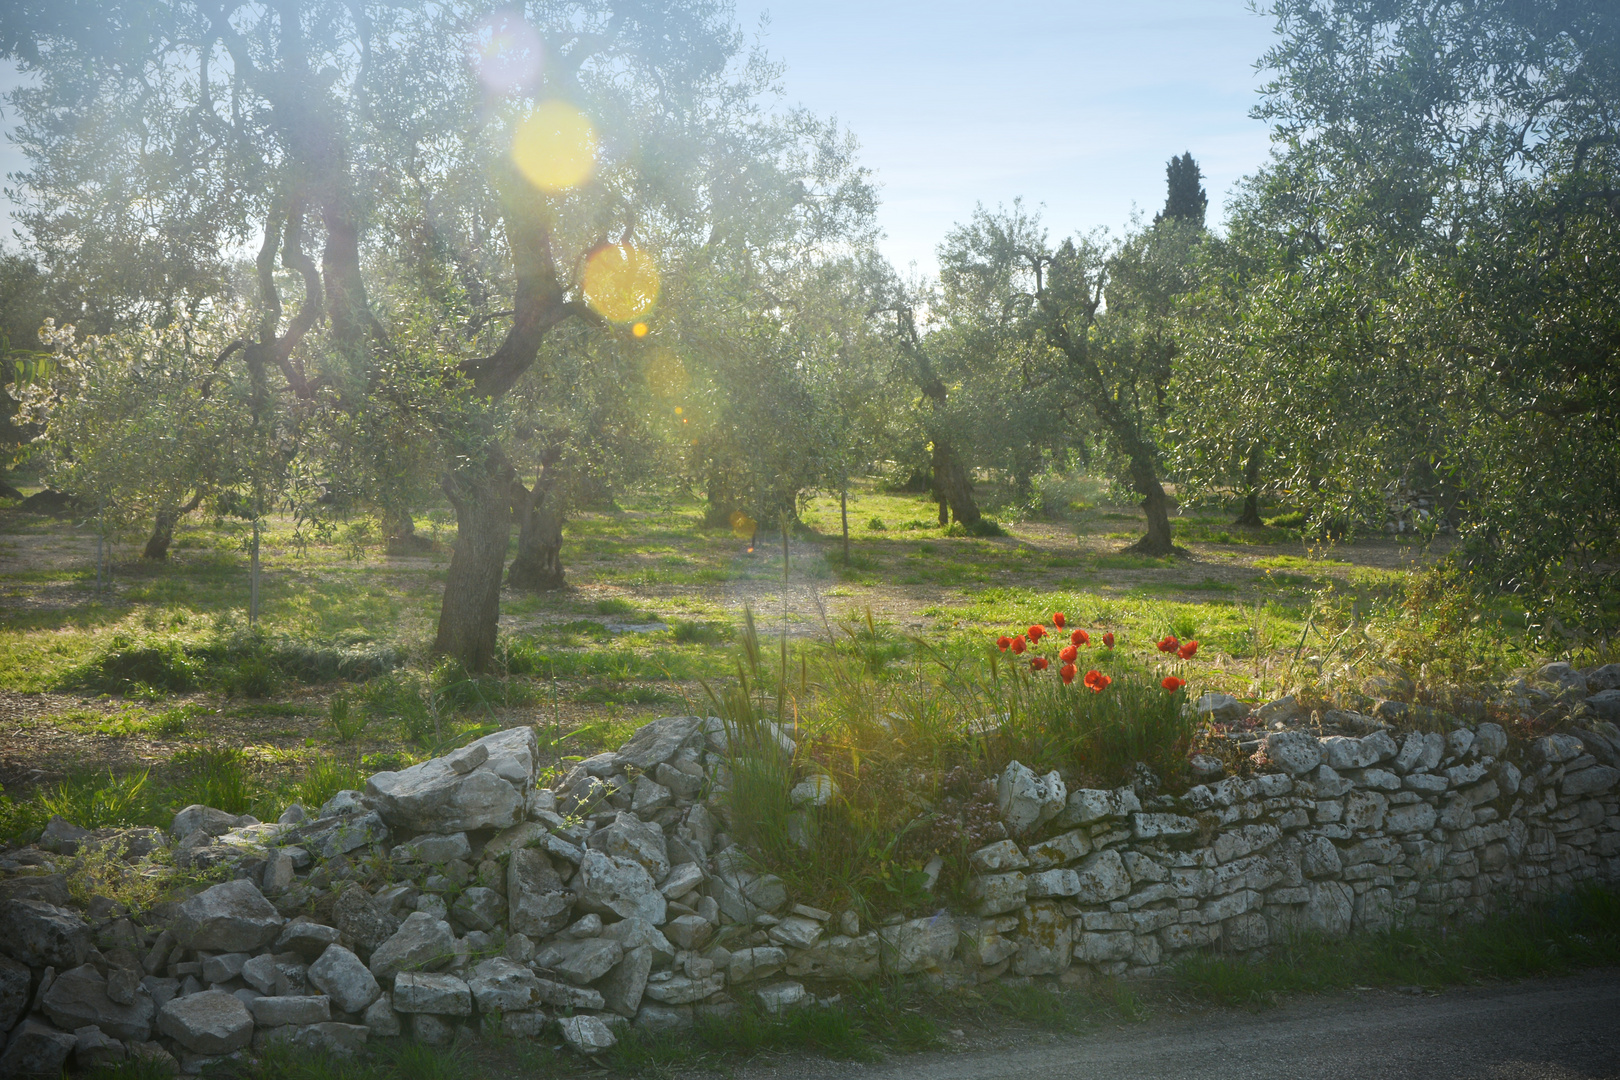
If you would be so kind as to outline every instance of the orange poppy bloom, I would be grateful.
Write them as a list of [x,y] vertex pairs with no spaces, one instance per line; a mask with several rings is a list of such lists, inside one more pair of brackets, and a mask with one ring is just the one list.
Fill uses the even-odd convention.
[[1053,620],[1054,625],[1061,629],[1066,625],[1066,615],[1062,612],[1056,612],[1053,616]]
[[1004,635],[997,639],[997,645],[1001,652],[1006,652],[1012,644],[1012,639]]
[[1177,650],[1179,643],[1173,635],[1167,635],[1157,643],[1157,648],[1162,652],[1169,653]]
[[1086,687],[1096,693],[1100,693],[1111,684],[1111,678],[1094,669],[1087,672],[1083,680]]
[[1089,634],[1083,629],[1076,628],[1072,633],[1070,637],[1071,643],[1076,646],[1088,646],[1090,642]]
[[1074,645],[1070,645],[1061,650],[1060,654],[1060,659],[1066,663],[1071,663],[1076,659],[1078,650]]
[[1011,646],[1012,651],[1016,654],[1021,654],[1025,652],[1027,647],[1027,643],[1023,635],[1012,639]]
[[1072,663],[1068,663],[1061,667],[1059,673],[1065,685],[1071,684],[1076,676],[1077,670],[1076,666]]
[[1169,676],[1162,680],[1161,685],[1166,691],[1173,693],[1186,685],[1186,680],[1173,676]]
[[1049,666],[1049,662],[1047,658],[1040,656],[1031,657],[1030,663],[1031,669],[1037,671],[1044,670]]
[[1176,654],[1182,659],[1190,659],[1197,651],[1199,647],[1198,641],[1194,640],[1189,640],[1181,645]]
[[1106,648],[1111,649],[1115,646],[1115,635],[1111,632],[1105,632],[1103,636],[1103,643]]
[[1029,639],[1032,643],[1037,643],[1047,633],[1043,625],[1036,624],[1030,626],[1027,632]]

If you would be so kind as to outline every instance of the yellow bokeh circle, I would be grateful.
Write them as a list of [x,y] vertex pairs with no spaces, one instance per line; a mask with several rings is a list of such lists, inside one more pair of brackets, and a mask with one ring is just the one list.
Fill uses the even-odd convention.
[[661,279],[654,261],[648,254],[628,244],[603,245],[590,254],[586,262],[583,282],[585,299],[592,309],[609,321],[620,323],[632,322],[652,308],[658,297]]
[[589,120],[575,107],[557,98],[540,102],[519,124],[515,133],[512,150],[513,161],[526,178],[537,187],[547,192],[561,192],[576,187],[589,178],[595,167],[598,148],[597,135]]
[[633,335],[638,338],[645,337],[649,332],[649,328],[645,322],[637,322],[632,328]]

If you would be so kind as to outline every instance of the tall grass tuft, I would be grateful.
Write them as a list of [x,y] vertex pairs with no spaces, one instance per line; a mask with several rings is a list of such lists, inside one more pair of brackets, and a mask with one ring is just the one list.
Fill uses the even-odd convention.
[[364,788],[366,775],[358,763],[327,756],[316,757],[293,789],[297,801],[312,812],[316,810],[341,790],[360,790]]
[[109,772],[104,777],[93,775],[69,779],[40,794],[37,801],[45,817],[56,815],[84,828],[93,829],[154,823],[155,798],[147,770],[118,777]]
[[235,814],[247,813],[254,794],[249,775],[249,759],[241,748],[212,744],[185,751],[175,757],[175,764],[182,770],[183,778],[177,786],[177,793],[186,803],[199,803]]

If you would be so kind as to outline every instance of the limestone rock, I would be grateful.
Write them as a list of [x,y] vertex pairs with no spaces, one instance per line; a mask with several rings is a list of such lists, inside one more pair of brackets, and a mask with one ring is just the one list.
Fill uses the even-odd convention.
[[1065,807],[1068,794],[1066,786],[1056,770],[1038,778],[1028,767],[1017,761],[1008,763],[996,785],[998,809],[1009,831],[1016,835],[1022,835],[1055,818]]
[[389,826],[415,832],[446,834],[482,828],[509,828],[522,817],[526,790],[532,787],[538,747],[533,728],[523,727],[497,732],[470,745],[485,747],[489,757],[470,772],[458,774],[446,758],[436,758],[402,771],[377,773],[367,780],[366,793]]
[[835,980],[865,980],[875,977],[879,972],[880,939],[876,931],[871,931],[863,935],[853,936],[842,934],[820,940],[810,948],[796,951],[788,956],[785,972],[791,976]]
[[247,1046],[252,1036],[254,1021],[246,1006],[234,995],[218,990],[210,990],[171,1000],[158,1013],[158,1029],[194,1053],[216,1055],[227,1054]]
[[981,916],[992,916],[1016,910],[1023,906],[1027,896],[1028,878],[1023,872],[1014,871],[1007,873],[975,876],[969,880],[968,895],[975,903],[974,911]]
[[1020,976],[1059,974],[1068,968],[1072,959],[1073,933],[1071,922],[1055,901],[1043,900],[1028,904],[1020,913],[1017,934],[1018,949],[1013,958],[1013,971]]
[[642,945],[626,951],[621,959],[601,982],[600,988],[606,1007],[627,1019],[633,1019],[639,1009],[654,960],[654,949],[649,945]]
[[593,1015],[586,1014],[561,1018],[559,1025],[565,1043],[576,1052],[588,1056],[609,1050],[618,1042],[617,1038],[602,1019]]
[[1233,723],[1242,719],[1249,714],[1249,706],[1230,695],[1217,692],[1208,692],[1199,697],[1194,704],[1194,710],[1199,716],[1208,718],[1217,723]]
[[123,1041],[113,1038],[94,1025],[84,1025],[74,1030],[75,1044],[73,1054],[75,1064],[81,1071],[116,1065],[125,1059],[126,1051]]
[[941,969],[954,955],[958,942],[958,934],[955,920],[945,914],[932,917],[910,920],[879,930],[882,966],[887,973],[903,975]]
[[57,815],[52,815],[36,844],[42,849],[64,855],[74,854],[91,839],[91,832]]
[[824,774],[815,774],[799,782],[790,790],[789,797],[791,804],[797,807],[823,807],[827,805],[838,795],[838,787],[831,777]]
[[536,940],[552,935],[568,924],[575,901],[575,894],[566,888],[544,851],[533,848],[521,848],[512,852],[507,873],[507,899],[509,928],[514,933],[522,933]]
[[273,952],[295,952],[309,960],[313,960],[321,955],[328,946],[337,942],[340,935],[337,928],[314,922],[306,918],[297,918],[286,924],[271,947]]
[[353,952],[341,945],[333,943],[308,968],[308,981],[325,992],[342,1012],[360,1013],[380,995],[381,988],[376,977]]
[[272,1029],[271,1042],[276,1045],[283,1045],[311,1053],[341,1057],[354,1057],[362,1052],[371,1032],[367,1026],[328,1021],[312,1024]]
[[246,1003],[257,1026],[263,1028],[293,1025],[306,1025],[330,1021],[330,998],[324,995],[306,995],[281,997],[259,997]]
[[390,1038],[400,1036],[402,1028],[399,1015],[392,1007],[392,995],[385,992],[365,1010],[362,1019],[371,1035],[380,1038]]
[[32,980],[32,974],[27,966],[8,957],[0,957],[0,1034],[10,1030],[28,1007]]
[[126,1041],[146,1042],[150,1037],[156,1008],[149,993],[143,991],[136,994],[133,1003],[117,1004],[107,996],[107,981],[93,965],[86,964],[60,973],[41,997],[42,1011],[59,1027],[70,1031],[86,1025],[94,1025],[115,1038]]
[[542,1004],[540,994],[540,979],[528,968],[505,958],[498,957],[480,962],[467,981],[470,992],[479,1012],[484,1014],[518,1012],[536,1009]]
[[1073,895],[1076,901],[1083,904],[1099,904],[1125,896],[1131,890],[1131,880],[1122,858],[1117,851],[1110,849],[1095,853],[1082,861],[1075,869],[1080,884],[1079,891]]
[[1265,741],[1266,755],[1275,765],[1291,776],[1298,777],[1316,768],[1322,761],[1321,743],[1313,736],[1303,731],[1281,731],[1268,734]]
[[65,1065],[76,1044],[75,1036],[36,1019],[24,1019],[11,1034],[0,1057],[0,1077],[48,1077],[55,1080],[61,1076]]
[[423,912],[413,912],[403,922],[398,931],[373,952],[369,966],[371,973],[382,983],[387,984],[400,971],[433,970],[448,965],[455,955],[455,938],[448,923]]
[[786,981],[757,988],[754,992],[755,999],[768,1014],[777,1014],[809,1004],[810,998],[803,985],[797,982]]
[[620,811],[611,824],[593,832],[586,842],[589,848],[615,858],[628,858],[641,865],[655,882],[661,881],[669,874],[671,865],[663,832],[658,826],[643,821],[630,811]]
[[700,1001],[723,989],[725,985],[725,975],[718,973],[696,978],[678,974],[660,981],[649,981],[644,990],[644,996],[667,1005],[683,1005]]
[[448,834],[423,834],[393,848],[390,857],[396,861],[415,861],[430,865],[442,865],[455,859],[470,860],[472,853],[471,845],[464,831]]
[[402,972],[396,976],[393,988],[393,1008],[400,1013],[426,1013],[443,1016],[466,1016],[472,1013],[472,999],[469,985],[461,979],[449,974],[419,972]]
[[584,986],[602,977],[624,956],[624,948],[617,942],[602,938],[587,938],[579,940],[558,940],[541,946],[537,952],[535,962],[545,968],[549,969],[575,985]]
[[192,804],[179,811],[173,819],[170,832],[178,841],[202,830],[212,836],[220,836],[236,828],[256,823],[256,819],[248,815],[233,815],[219,809],[199,804]]
[[182,902],[172,928],[178,943],[185,948],[221,952],[257,952],[274,940],[285,923],[284,919],[250,880],[236,879],[212,887]]
[[451,912],[462,926],[468,929],[488,932],[506,924],[507,900],[497,891],[481,886],[473,886],[464,890],[451,907]]
[[1559,789],[1562,796],[1570,798],[1576,798],[1602,794],[1612,788],[1620,778],[1620,770],[1604,765],[1597,765],[1564,775]]
[[613,756],[614,763],[620,766],[629,765],[645,773],[651,773],[657,765],[669,761],[681,748],[700,739],[702,720],[696,717],[664,717],[644,725]]
[[979,849],[969,855],[969,865],[977,874],[991,874],[1023,869],[1029,866],[1029,861],[1015,841],[1005,839]]
[[666,902],[645,868],[638,861],[622,857],[614,858],[593,849],[585,854],[573,885],[578,889],[578,906],[584,910],[604,915],[611,914],[620,918],[641,917],[656,926],[664,923],[666,916]]
[[1620,689],[1606,689],[1593,694],[1586,699],[1585,703],[1594,715],[1603,720],[1614,722],[1620,722]]
[[1066,808],[1058,817],[1057,822],[1060,826],[1087,825],[1109,818],[1122,817],[1142,810],[1140,802],[1134,791],[1130,787],[1112,790],[1090,789],[1078,789],[1069,795]]
[[32,968],[53,967],[60,969],[75,967],[87,961],[93,947],[88,925],[74,912],[42,901],[29,899],[9,899],[0,904],[0,951]]

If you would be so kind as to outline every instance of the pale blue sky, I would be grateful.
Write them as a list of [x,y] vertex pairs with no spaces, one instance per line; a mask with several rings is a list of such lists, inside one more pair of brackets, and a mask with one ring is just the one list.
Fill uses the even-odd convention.
[[[1054,234],[1125,225],[1134,204],[1149,215],[1163,203],[1165,161],[1189,149],[1206,173],[1211,225],[1218,223],[1231,185],[1264,162],[1269,139],[1264,125],[1247,117],[1259,80],[1252,66],[1271,41],[1271,22],[1250,12],[1244,0],[1019,0],[994,4],[944,0],[928,3],[889,0],[738,0],[737,19],[751,31],[767,10],[766,48],[786,64],[786,101],[838,119],[860,138],[862,159],[881,184],[884,251],[903,273],[912,261],[929,274],[935,269],[934,249],[949,228],[969,215],[977,201],[993,206],[1020,196],[1043,211]],[[23,164],[7,142],[0,146],[0,174]],[[11,71],[0,69],[0,87],[12,84]],[[9,217],[0,230],[10,239]]]
[[738,17],[749,27],[768,9],[767,49],[786,63],[787,100],[836,117],[859,136],[863,158],[882,184],[884,251],[901,271],[913,260],[927,273],[935,269],[934,249],[949,228],[969,215],[977,201],[992,205],[1019,197],[1043,209],[1053,234],[1125,225],[1134,204],[1150,215],[1164,203],[1166,159],[1189,149],[1205,171],[1211,224],[1218,224],[1229,188],[1264,162],[1269,144],[1267,126],[1248,117],[1260,80],[1253,65],[1272,41],[1272,22],[1249,11],[1245,0],[1020,0],[995,4],[940,0],[930,3],[840,0],[739,0]]

